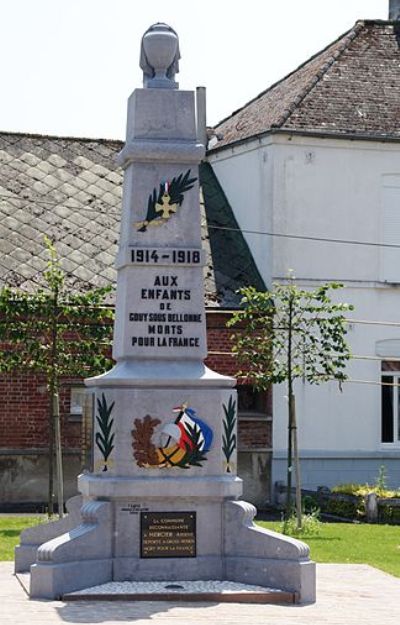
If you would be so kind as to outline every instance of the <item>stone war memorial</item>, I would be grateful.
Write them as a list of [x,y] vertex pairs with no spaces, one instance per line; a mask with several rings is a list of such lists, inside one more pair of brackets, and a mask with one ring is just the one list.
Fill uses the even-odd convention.
[[[203,363],[207,353],[203,283],[204,254],[201,245],[198,166],[206,151],[197,136],[194,92],[180,90],[175,80],[179,58],[179,43],[175,31],[165,24],[154,24],[143,35],[140,58],[144,88],[135,89],[128,101],[127,138],[118,160],[125,171],[119,249],[116,262],[118,272],[113,354],[116,364],[112,370],[85,381],[93,400],[93,455],[91,471],[78,476],[79,495],[68,502],[66,518],[26,530],[16,551],[16,572],[30,571],[30,594],[32,598],[59,598],[92,587],[113,582],[160,582],[163,592],[146,596],[150,599],[165,598],[172,588],[177,598],[188,582],[195,595],[197,582],[235,582],[264,588],[266,600],[308,602],[315,600],[315,564],[310,560],[308,547],[299,541],[257,527],[253,522],[255,507],[240,500],[243,485],[236,473],[236,448],[237,402],[234,379],[209,370]],[[213,594],[213,599],[223,600],[224,594]]]

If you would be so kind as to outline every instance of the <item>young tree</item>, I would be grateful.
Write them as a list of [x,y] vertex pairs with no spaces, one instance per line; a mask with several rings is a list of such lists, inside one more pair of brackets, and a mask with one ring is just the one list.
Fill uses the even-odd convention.
[[345,338],[346,328],[345,312],[353,309],[352,305],[332,302],[330,293],[343,285],[336,283],[325,284],[313,290],[304,290],[297,287],[292,279],[286,284],[276,284],[270,292],[259,292],[253,287],[242,288],[242,309],[234,313],[228,325],[238,327],[233,336],[233,349],[241,369],[238,375],[245,376],[258,390],[265,390],[272,384],[287,383],[288,407],[287,499],[286,504],[286,520],[291,514],[292,463],[296,474],[296,504],[297,526],[301,530],[302,518],[301,489],[294,387],[294,381],[299,378],[312,384],[318,384],[331,380],[344,381],[346,377],[344,370],[350,354]]
[[44,286],[31,293],[4,285],[0,292],[0,372],[30,372],[45,375],[49,397],[49,468],[48,515],[53,515],[54,454],[56,458],[58,513],[62,517],[64,500],[59,399],[59,390],[62,377],[86,377],[102,372],[111,365],[110,350],[112,335],[112,309],[104,305],[105,298],[111,287],[93,289],[78,293],[68,290],[65,284],[65,277],[55,248],[49,239],[45,238],[48,255],[47,269],[44,273]]

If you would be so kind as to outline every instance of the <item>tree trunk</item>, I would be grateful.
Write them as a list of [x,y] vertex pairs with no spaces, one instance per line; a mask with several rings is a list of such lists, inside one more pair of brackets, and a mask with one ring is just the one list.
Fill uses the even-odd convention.
[[50,383],[49,385],[50,389],[54,431],[56,463],[58,512],[59,517],[63,518],[64,508],[63,481],[62,453],[60,420],[59,399],[58,352],[58,313],[59,315],[58,300],[59,294],[57,285],[53,290],[52,327],[51,339],[52,343],[51,356],[51,364]]
[[53,398],[50,394],[49,409],[49,417],[48,460],[48,517],[53,516],[54,512],[54,430],[53,407]]
[[287,355],[288,387],[288,444],[287,467],[287,492],[285,518],[289,520],[292,508],[291,503],[292,473],[292,439],[293,417],[293,390],[292,367],[292,357],[293,307],[293,298],[291,297],[288,302],[289,306],[288,311],[288,338]]
[[297,422],[296,417],[295,397],[293,394],[291,403],[292,405],[292,424],[293,446],[293,455],[296,479],[295,484],[296,492],[295,496],[296,502],[296,514],[297,522],[296,526],[299,531],[302,527],[302,511],[301,488],[301,484],[300,465],[298,449]]
[[58,388],[54,388],[52,398],[54,421],[55,443],[56,452],[57,484],[57,492],[58,514],[59,518],[62,518],[64,514],[64,503],[63,480],[62,448],[61,441],[60,413],[59,408],[59,399]]
[[292,426],[291,415],[290,398],[289,400],[288,426],[288,439],[287,462],[287,485],[286,496],[285,519],[287,520],[291,517],[291,500],[292,478]]

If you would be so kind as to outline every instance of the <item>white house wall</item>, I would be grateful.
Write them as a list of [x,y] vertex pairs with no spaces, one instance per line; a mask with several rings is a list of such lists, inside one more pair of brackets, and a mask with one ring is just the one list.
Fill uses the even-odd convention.
[[[314,489],[321,485],[331,486],[342,482],[375,482],[382,463],[386,467],[390,482],[394,487],[400,484],[400,449],[395,446],[381,443],[381,361],[377,357],[376,342],[393,338],[400,342],[400,328],[353,323],[349,326],[348,339],[354,356],[347,369],[349,381],[344,383],[340,392],[337,382],[313,386],[298,381],[295,388],[297,415],[299,427],[299,443],[302,459],[302,475],[304,486]],[[399,294],[396,288],[359,289],[348,287],[338,295],[344,301],[353,302],[357,308],[352,314],[353,318],[399,322]],[[287,435],[287,403],[284,387],[275,387],[273,413],[274,480],[284,479],[285,475]],[[386,353],[381,352],[381,356],[389,359],[393,353],[387,348]]]
[[271,238],[264,235],[254,234],[254,232],[270,232],[272,227],[272,219],[273,163],[273,147],[268,139],[262,142],[256,141],[248,145],[235,148],[212,155],[210,161],[222,187],[233,210],[237,221],[252,252],[254,260],[266,284],[270,285],[271,281],[272,258],[271,251]]
[[[289,235],[366,242],[400,244],[400,146],[396,144],[299,137],[281,134],[216,154],[211,161],[241,227]],[[303,483],[308,488],[350,481],[375,481],[381,464],[386,466],[390,483],[395,486],[400,485],[400,447],[380,444],[381,412],[380,359],[376,360],[376,342],[388,339],[400,340],[400,328],[354,323],[349,328],[348,339],[354,355],[371,359],[353,359],[348,368],[349,378],[361,382],[346,382],[341,393],[336,384],[331,383],[316,387],[298,382],[296,391]],[[400,253],[393,248],[278,237],[245,235],[265,282],[285,280],[289,270],[293,271],[299,285],[312,288],[325,281],[338,280],[345,284],[345,290],[338,292],[338,298],[354,305],[353,319],[400,322]],[[285,479],[287,428],[286,388],[275,386],[273,412],[273,480]],[[390,278],[395,284],[383,281]]]
[[[396,144],[326,139],[306,139],[281,135],[276,137],[274,156],[274,182],[273,231],[277,233],[324,238],[374,242],[379,243],[383,238],[382,208],[383,194],[392,179],[400,174],[400,147]],[[273,277],[284,278],[287,274],[288,269],[293,269],[298,279],[376,281],[381,280],[381,247],[332,243],[287,238],[274,241]],[[397,276],[400,282],[400,265]]]

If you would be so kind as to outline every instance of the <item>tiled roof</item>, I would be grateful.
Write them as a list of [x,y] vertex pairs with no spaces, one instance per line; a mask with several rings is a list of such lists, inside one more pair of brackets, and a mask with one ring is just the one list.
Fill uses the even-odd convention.
[[[0,285],[9,284],[30,291],[43,283],[43,272],[46,268],[47,254],[44,244],[44,234],[54,241],[65,272],[68,286],[74,290],[81,290],[91,286],[103,286],[115,282],[116,276],[114,265],[119,232],[123,174],[114,161],[123,144],[117,141],[62,138],[0,132]],[[210,253],[207,210],[202,204],[203,218],[203,243],[207,253],[207,264],[205,276],[206,304],[213,306],[230,306],[235,300],[234,291],[245,282],[251,281],[255,269],[249,270],[250,277],[247,281],[240,266],[253,267],[254,263],[246,246],[240,245],[239,264],[235,271],[231,266],[226,270],[220,263],[230,263],[226,256]],[[217,207],[222,219],[230,219],[231,209],[226,199]],[[207,170],[207,184],[213,176],[213,171]],[[242,240],[242,234],[237,232],[237,241]]]
[[213,261],[213,270],[216,291],[222,295],[225,302],[229,305],[235,306],[239,299],[236,293],[238,286],[251,285],[260,290],[265,290],[265,286],[237,222],[224,192],[210,164],[203,162],[200,166],[200,177],[205,206],[205,211],[209,236],[210,257]]
[[354,134],[364,137],[400,138],[400,27],[398,22],[372,21],[357,21],[353,28],[280,81],[272,86],[217,125],[216,132],[223,137],[214,147],[218,148],[273,130],[332,133],[336,135]]

